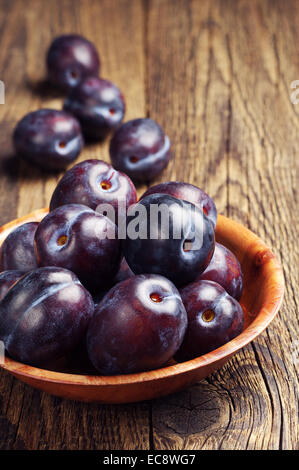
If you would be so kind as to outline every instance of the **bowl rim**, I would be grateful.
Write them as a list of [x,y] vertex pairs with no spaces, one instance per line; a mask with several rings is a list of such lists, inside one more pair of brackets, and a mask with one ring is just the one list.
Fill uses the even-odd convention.
[[[246,236],[256,243],[272,265],[271,269],[275,274],[275,279],[271,292],[271,299],[267,299],[267,306],[263,306],[253,321],[243,331],[240,335],[216,349],[206,354],[191,360],[166,366],[161,368],[148,371],[131,374],[112,375],[108,376],[76,374],[72,373],[54,371],[40,368],[19,362],[5,356],[4,363],[0,364],[1,368],[12,374],[46,382],[50,382],[65,385],[91,386],[95,387],[102,386],[131,385],[142,382],[148,382],[159,379],[165,379],[169,377],[187,373],[204,366],[208,366],[219,361],[227,359],[239,350],[248,344],[264,331],[279,311],[283,299],[284,289],[284,278],[282,268],[278,260],[269,247],[260,238],[247,228],[239,223],[218,213],[218,219],[217,224],[225,225],[243,232],[245,237]],[[32,212],[29,214],[13,220],[0,227],[0,245],[4,239],[2,234],[8,230],[27,222],[41,220],[48,212],[49,208],[43,208]]]

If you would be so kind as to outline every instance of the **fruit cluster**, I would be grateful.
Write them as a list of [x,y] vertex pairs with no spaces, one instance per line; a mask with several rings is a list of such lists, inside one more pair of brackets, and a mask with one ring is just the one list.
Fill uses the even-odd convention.
[[50,211],[41,222],[29,222],[14,228],[3,242],[0,252],[0,339],[4,342],[7,354],[18,361],[36,366],[53,368],[56,360],[65,357],[80,362],[80,357],[87,357],[86,373],[92,366],[96,372],[104,375],[133,373],[162,367],[171,359],[186,361],[216,349],[241,333],[244,323],[243,311],[239,303],[243,285],[243,277],[239,262],[231,251],[215,241],[217,212],[214,201],[203,190],[189,183],[167,182],[150,187],[138,200],[134,181],[147,181],[155,176],[168,164],[170,143],[159,126],[151,119],[138,119],[126,123],[117,128],[123,119],[125,108],[123,97],[115,85],[98,77],[100,61],[92,44],[79,36],[64,36],[56,39],[50,47],[47,60],[50,80],[71,92],[64,103],[64,111],[42,110],[29,114],[18,124],[14,134],[15,147],[20,155],[45,168],[60,169],[75,159],[83,145],[83,137],[101,139],[115,129],[110,145],[110,153],[113,166],[101,160],[92,159],[81,162],[69,169],[58,183],[50,200]]
[[99,78],[100,60],[97,51],[91,42],[78,35],[64,35],[55,39],[48,50],[47,59],[48,77],[50,82],[61,89],[67,94],[63,106],[63,110],[43,109],[28,113],[18,122],[13,134],[13,142],[16,153],[23,159],[48,171],[63,170],[78,157],[86,140],[104,140],[110,132],[114,132],[110,145],[110,155],[113,166],[129,175],[135,181],[148,181],[156,176],[168,165],[170,158],[170,141],[156,122],[148,118],[135,119],[122,124],[125,113],[125,103],[124,96],[116,85],[105,79]]
[[[137,201],[136,191],[130,178],[104,162],[97,160],[88,160],[73,166],[61,179],[52,196],[49,213],[40,223],[30,222],[19,226],[8,235],[1,248],[0,301],[0,337],[11,357],[25,363],[46,367],[60,357],[84,351],[97,371],[102,374],[132,373],[161,367],[173,357],[180,362],[206,353],[222,345],[239,334],[243,327],[243,313],[239,303],[242,290],[242,274],[240,264],[231,251],[215,241],[214,231],[217,215],[214,201],[200,189],[188,183],[170,182],[153,186]],[[117,221],[98,211],[99,207],[118,209],[118,200],[124,201],[125,223],[125,235],[120,237],[120,224],[123,219],[116,209]],[[150,207],[167,208],[169,236],[165,236],[165,225],[162,217],[154,219],[150,215]],[[139,232],[135,230],[136,238],[128,232],[136,211],[142,213],[138,217]],[[145,223],[146,235],[139,236]]]

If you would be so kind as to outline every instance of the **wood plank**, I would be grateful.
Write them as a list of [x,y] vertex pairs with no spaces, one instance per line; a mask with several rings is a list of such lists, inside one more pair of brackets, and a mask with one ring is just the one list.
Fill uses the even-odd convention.
[[[148,111],[150,116],[162,120],[165,126],[170,128],[177,159],[171,168],[163,175],[163,179],[183,179],[199,185],[213,196],[220,211],[245,224],[268,242],[284,263],[287,285],[286,302],[278,317],[261,337],[234,357],[227,365],[204,382],[176,395],[153,403],[152,415],[154,447],[160,449],[283,449],[294,448],[298,439],[295,411],[298,401],[294,355],[296,347],[297,310],[294,295],[297,289],[296,278],[297,266],[291,261],[294,251],[296,231],[288,228],[289,221],[294,218],[296,134],[298,137],[298,113],[290,103],[288,83],[299,76],[298,59],[294,60],[298,34],[294,25],[299,14],[295,2],[289,2],[287,9],[284,2],[200,2],[158,1],[152,0],[149,4],[148,33]],[[290,62],[292,66],[287,79],[285,74]]]
[[[1,223],[47,205],[58,178],[16,160],[12,154],[10,135],[15,124],[25,113],[43,107],[61,108],[63,96],[47,89],[43,84],[45,71],[44,64],[45,53],[52,38],[61,33],[76,32],[85,36],[94,42],[98,48],[102,61],[102,76],[113,81],[124,91],[127,103],[126,120],[145,115],[143,20],[143,9],[141,1],[88,0],[79,2],[53,0],[46,8],[44,0],[17,0],[7,2],[0,0],[0,38],[1,42],[0,61],[1,78],[7,85],[6,105],[0,107],[1,136],[0,142],[1,196],[0,209]],[[149,448],[149,413],[147,404],[141,404],[115,407],[93,405],[71,402],[43,394],[14,380],[3,371],[0,375],[1,402],[0,425],[0,442],[3,449],[23,448],[32,449],[120,449]],[[85,148],[78,161],[90,158],[99,158],[109,161],[107,141],[103,144],[90,145]]]
[[[231,198],[228,205],[232,208],[231,215],[236,218],[242,205],[247,208],[248,226],[265,240],[279,257],[284,266],[287,291],[292,293],[297,289],[296,270],[289,253],[295,254],[296,246],[296,235],[294,230],[288,230],[288,222],[294,218],[294,200],[296,188],[295,174],[296,137],[299,133],[299,120],[290,101],[289,84],[285,75],[289,67],[281,68],[280,60],[292,65],[299,36],[291,26],[298,23],[299,15],[298,2],[259,2],[255,1],[250,3],[240,2],[237,9],[234,1],[229,4],[231,15],[226,15],[228,32],[234,27],[234,33],[230,38],[229,44],[233,77],[232,86],[232,110],[229,169],[230,187],[229,195],[236,194],[236,199]],[[267,413],[261,413],[260,419],[263,423],[263,433],[260,429],[250,435],[248,442],[248,448],[294,448],[298,439],[298,427],[294,413],[298,403],[296,384],[296,367],[292,358],[292,347],[297,338],[298,322],[296,318],[296,305],[293,298],[286,294],[284,306],[270,328],[252,346],[254,356],[262,376],[261,390],[267,405]],[[240,175],[247,179],[247,192],[240,186]],[[299,76],[299,60],[291,72]],[[246,25],[235,21],[240,16],[246,20]],[[291,316],[289,305],[294,310]],[[249,72],[254,68],[254,73]]]

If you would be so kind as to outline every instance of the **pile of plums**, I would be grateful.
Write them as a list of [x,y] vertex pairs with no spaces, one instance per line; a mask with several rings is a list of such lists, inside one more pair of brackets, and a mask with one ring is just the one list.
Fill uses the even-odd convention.
[[16,154],[28,162],[48,171],[56,171],[63,170],[78,157],[86,140],[101,141],[112,133],[110,144],[110,155],[113,166],[129,175],[135,181],[149,181],[162,171],[168,165],[170,158],[170,141],[156,122],[148,118],[135,119],[122,124],[125,113],[125,103],[124,96],[116,85],[109,81],[99,77],[100,61],[96,48],[89,40],[77,35],[63,35],[53,41],[47,54],[48,79],[52,85],[61,89],[66,95],[63,105],[63,110],[43,109],[28,113],[16,125],[13,135],[13,142]]
[[[95,371],[103,375],[133,373],[162,367],[172,358],[178,361],[186,361],[214,350],[241,333],[244,321],[242,309],[238,301],[242,291],[242,274],[240,264],[232,252],[214,240],[217,214],[214,202],[204,191],[188,183],[174,182],[163,183],[149,188],[137,202],[136,188],[128,176],[101,160],[87,160],[76,165],[66,172],[55,189],[50,202],[50,211],[41,221],[22,224],[9,233],[1,248],[0,301],[0,338],[4,343],[8,355],[21,362],[42,367],[50,367],[60,357],[87,357]],[[150,211],[154,207],[158,210],[167,208],[169,236],[165,236],[165,226],[161,217],[153,218]]]
[[243,282],[241,267],[233,253],[215,240],[217,213],[214,201],[200,188],[185,182],[168,182],[151,186],[138,201],[134,183],[151,180],[167,166],[170,158],[170,141],[156,122],[147,118],[136,119],[122,124],[125,112],[124,96],[114,84],[99,77],[100,61],[94,45],[78,35],[66,35],[56,38],[47,52],[48,80],[68,93],[62,110],[42,109],[28,114],[16,125],[13,140],[17,154],[32,163],[49,170],[61,170],[75,160],[83,147],[85,139],[102,140],[111,132],[110,153],[112,165],[97,159],[82,161],[66,171],[54,190],[50,203],[50,211],[41,221],[24,223],[10,232],[0,250],[0,338],[9,356],[18,361],[35,366],[53,369],[61,358],[80,363],[82,357],[86,374],[90,370],[104,375],[133,373],[164,367],[170,360],[183,361],[192,359],[218,348],[241,333],[244,323],[243,311],[239,303]]

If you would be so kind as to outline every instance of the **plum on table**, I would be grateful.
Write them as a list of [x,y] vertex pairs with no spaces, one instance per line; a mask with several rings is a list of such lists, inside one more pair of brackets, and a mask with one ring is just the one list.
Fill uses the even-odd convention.
[[170,140],[164,133],[161,127],[154,120],[147,118],[139,118],[127,122],[121,125],[116,131],[110,142],[110,157],[113,166],[119,170],[129,175],[133,181],[143,182],[151,180],[156,176],[168,165],[170,158]]
[[72,203],[83,204],[94,210],[96,210],[99,205],[104,204],[111,205],[114,211],[116,225],[118,222],[118,209],[121,203],[125,211],[133,204],[137,201],[137,193],[134,185],[128,176],[116,170],[109,164],[101,160],[91,159],[77,164],[67,171],[57,185],[53,193],[50,203],[50,211],[56,208],[63,205]]
[[29,113],[22,118],[17,124],[13,134],[13,143],[17,154],[26,161],[45,170],[56,171],[64,169],[77,158],[80,153],[84,143],[80,125],[78,120],[68,112],[51,109],[40,109]]

